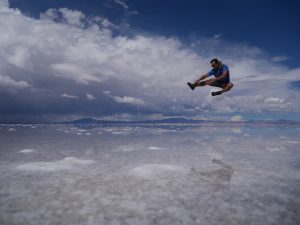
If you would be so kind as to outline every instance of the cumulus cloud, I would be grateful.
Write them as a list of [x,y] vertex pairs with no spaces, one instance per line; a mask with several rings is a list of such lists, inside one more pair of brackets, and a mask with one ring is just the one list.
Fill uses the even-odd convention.
[[289,58],[285,56],[274,56],[274,58],[273,56],[271,60],[274,62],[282,62],[288,60]]
[[66,98],[74,99],[78,99],[79,97],[74,95],[70,95],[65,93],[61,95],[61,97]]
[[0,87],[4,88],[8,88],[19,89],[27,88],[31,87],[31,85],[24,81],[17,81],[8,76],[5,76],[0,74]]
[[96,99],[96,97],[95,97],[91,94],[87,93],[86,96],[87,100],[92,101]]
[[5,7],[8,8],[9,7],[9,3],[8,0],[0,0],[0,9]]
[[7,57],[7,61],[16,66],[22,68],[30,67],[32,66],[30,60],[31,54],[29,49],[24,46],[16,46],[11,49],[12,50],[11,54],[8,54]]
[[[299,68],[291,70],[272,62],[259,48],[242,44],[228,43],[221,39],[221,35],[217,34],[218,42],[201,38],[194,44],[192,49],[177,38],[154,35],[137,34],[131,38],[123,34],[113,35],[114,24],[102,16],[91,18],[79,11],[62,8],[60,9],[50,9],[41,14],[40,19],[29,18],[16,9],[10,9],[0,13],[0,74],[9,74],[9,76],[0,75],[0,85],[7,89],[20,88],[31,90],[35,88],[37,101],[32,101],[45,105],[43,109],[54,110],[49,101],[57,106],[56,101],[60,102],[62,98],[76,98],[84,95],[92,104],[87,105],[78,101],[78,105],[68,107],[69,113],[75,114],[79,108],[88,112],[95,112],[94,108],[101,109],[98,113],[103,116],[107,114],[140,113],[178,115],[197,115],[201,113],[237,113],[261,111],[279,111],[283,110],[289,112],[299,111],[299,101],[295,96],[294,91],[287,88],[289,83],[299,80]],[[198,88],[193,92],[187,88],[186,81],[193,81],[210,70],[209,60],[216,56],[230,67],[231,79],[235,86],[232,91],[217,97],[210,96],[210,87]],[[1,101],[0,108],[17,108],[6,101]],[[124,8],[129,7],[125,1],[117,1]],[[1,0],[0,6],[8,6],[8,2]],[[20,95],[18,99],[23,103],[25,97]],[[56,106],[57,111],[51,113],[61,113]],[[35,109],[41,107],[31,106]],[[136,108],[142,108],[141,112]]]
[[50,20],[62,22],[71,25],[82,27],[86,24],[84,24],[85,20],[85,15],[81,12],[76,10],[72,10],[65,8],[61,8],[59,9],[48,9],[46,12],[42,13],[41,12],[40,18],[43,20]]
[[145,105],[145,102],[142,100],[138,98],[127,96],[120,97],[118,96],[113,96],[110,91],[103,91],[104,94],[109,97],[115,100],[116,102],[124,104],[138,105],[143,106],[141,105]]
[[138,105],[143,105],[145,104],[143,100],[136,98],[128,96],[124,96],[122,97],[115,96],[114,98],[116,102],[121,103],[127,104]]
[[60,8],[60,10],[59,10],[62,14],[63,18],[68,22],[68,24],[80,26],[82,25],[82,21],[85,17],[85,16],[82,12],[75,10],[70,10],[66,8]]

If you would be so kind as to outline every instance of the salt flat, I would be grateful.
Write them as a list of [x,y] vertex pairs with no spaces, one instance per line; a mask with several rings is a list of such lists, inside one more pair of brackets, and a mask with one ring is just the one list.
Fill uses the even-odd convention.
[[158,126],[86,126],[61,125],[0,125],[0,224],[10,225],[27,224],[73,224],[150,224],[188,224],[192,225],[199,224],[256,224],[299,224],[300,202],[299,188],[300,184],[300,129],[293,127],[244,127]]

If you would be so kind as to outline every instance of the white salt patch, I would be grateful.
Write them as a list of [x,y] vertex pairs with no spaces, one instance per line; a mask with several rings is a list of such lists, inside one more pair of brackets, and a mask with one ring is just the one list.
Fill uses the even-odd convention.
[[112,132],[112,134],[117,135],[124,134],[120,131],[115,131],[117,132]]
[[151,146],[147,149],[152,150],[163,150],[164,148],[153,146]]
[[96,161],[90,160],[85,160],[79,159],[75,157],[67,157],[63,159],[58,161],[50,162],[36,162],[23,164],[16,167],[16,169],[20,170],[33,171],[45,171],[50,172],[57,171],[74,169],[81,165],[82,166],[91,164],[95,162]]
[[124,152],[132,152],[138,150],[132,146],[125,146],[120,149]]
[[130,169],[130,174],[135,175],[133,176],[141,177],[146,179],[158,177],[175,173],[175,174],[178,173],[186,172],[186,169],[175,165],[163,164],[147,164],[140,166],[136,167],[131,170]]
[[286,144],[300,144],[300,142],[298,141],[287,141]]
[[86,133],[86,135],[91,135],[91,133]]
[[282,150],[284,150],[286,149],[282,146],[266,146],[265,150],[271,152],[278,152]]
[[34,149],[22,149],[24,150],[20,150],[19,153],[26,153],[24,154],[28,153],[36,152],[35,151]]
[[137,150],[134,148],[129,147],[125,147],[121,149],[123,150],[121,151],[126,152],[132,152]]
[[78,132],[86,132],[88,130],[79,129]]
[[82,133],[77,133],[77,135],[82,135]]
[[11,132],[15,132],[17,130],[13,128],[9,128],[8,131]]
[[131,131],[133,129],[131,128],[123,128],[123,131]]
[[120,146],[113,151],[115,151],[120,152],[118,151],[125,152],[130,152],[137,151],[142,148],[140,145],[123,145],[121,146]]

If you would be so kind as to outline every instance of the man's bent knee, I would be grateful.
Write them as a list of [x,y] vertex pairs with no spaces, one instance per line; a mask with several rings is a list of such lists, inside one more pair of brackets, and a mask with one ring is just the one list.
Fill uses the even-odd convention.
[[232,84],[234,83],[229,82],[224,88],[224,89],[222,90],[227,91],[231,90],[234,85]]

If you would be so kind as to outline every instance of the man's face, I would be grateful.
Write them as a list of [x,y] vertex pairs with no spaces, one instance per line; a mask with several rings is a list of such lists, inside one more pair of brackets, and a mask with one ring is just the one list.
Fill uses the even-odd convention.
[[218,63],[215,63],[214,60],[211,64],[211,66],[215,69],[219,68],[218,67]]

